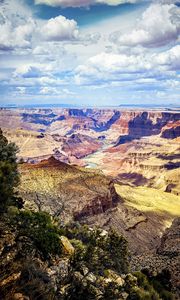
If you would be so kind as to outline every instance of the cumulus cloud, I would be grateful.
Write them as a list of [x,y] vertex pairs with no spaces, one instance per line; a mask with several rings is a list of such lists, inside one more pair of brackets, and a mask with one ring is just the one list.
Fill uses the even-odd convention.
[[180,45],[177,45],[171,48],[171,49],[164,52],[158,54],[154,56],[154,61],[159,65],[164,66],[169,69],[172,70],[180,70]]
[[55,41],[72,40],[78,38],[79,33],[76,21],[74,20],[70,20],[60,15],[60,16],[53,18],[49,19],[46,24],[44,24],[40,31],[43,37],[47,40],[51,41]]
[[[38,30],[42,39],[43,39],[50,42],[59,42],[61,41],[68,42],[76,44],[80,44],[84,45],[95,44],[100,40],[101,36],[101,34],[97,32],[88,33],[84,34],[80,32],[79,31],[78,26],[76,21],[72,19],[71,20],[61,15],[58,16],[47,21],[40,27],[40,24]],[[38,54],[43,52],[44,54],[49,50],[47,49],[43,49],[43,50],[38,46],[33,52],[34,54]]]
[[142,15],[141,19],[138,20],[135,28],[131,32],[124,34],[117,31],[110,35],[110,41],[121,45],[134,46],[141,45],[145,47],[156,47],[163,46],[167,44],[177,40],[180,32],[180,23],[178,17],[179,12],[180,14],[180,8],[172,4],[170,5],[165,5],[154,3],[147,8]]
[[151,63],[145,57],[140,55],[139,56],[122,54],[107,53],[104,52],[92,57],[87,60],[86,64],[78,66],[76,69],[76,82],[80,83],[90,79],[91,81],[94,77],[94,80],[98,79],[102,79],[109,78],[109,79],[116,78],[121,74],[130,73],[144,72],[150,70],[152,67]]
[[21,1],[13,0],[3,0],[0,4],[0,50],[13,50],[17,48],[22,49],[31,48],[31,42],[32,36],[36,26],[35,21],[32,16],[32,12],[29,9],[26,4]]
[[[65,17],[60,15],[54,18],[52,18],[46,21],[35,19],[32,15],[31,10],[29,13],[21,0],[19,4],[16,0],[12,0],[12,6],[11,8],[10,1],[6,0],[1,4],[0,23],[0,50],[3,51],[21,49],[19,48],[27,49],[33,48],[33,45],[38,43],[36,42],[41,40],[52,41],[72,41],[77,40],[79,36],[79,32],[77,24],[75,20],[70,20]],[[93,40],[96,37],[94,36],[86,38]],[[40,49],[37,48],[37,53]]]
[[88,59],[85,64],[78,66],[75,71],[75,81],[77,85],[84,84],[94,84],[99,82],[103,83],[104,82],[121,81],[129,79],[134,80],[141,78],[156,78],[156,76],[164,77],[168,76],[180,68],[180,46],[175,46],[169,50],[162,52],[158,54],[150,53],[129,54],[119,53],[121,54],[107,53],[103,52]]
[[[27,49],[33,49],[33,53],[33,54],[38,55],[47,55],[49,54],[47,49],[43,49],[39,46],[39,42],[47,41],[52,42],[66,42],[77,43],[85,45],[94,44],[98,42],[100,38],[100,34],[95,32],[93,33],[88,32],[87,34],[83,34],[80,32],[76,21],[72,19],[69,19],[61,15],[50,19],[46,21],[34,18],[32,14],[31,10],[28,10],[24,2],[15,0],[6,0],[1,4],[0,21],[0,50],[3,51],[18,50],[23,49],[24,52]],[[56,51],[54,48],[53,53]]]
[[18,67],[16,69],[13,73],[13,77],[15,78],[16,77],[31,78],[35,78],[42,77],[50,71],[52,71],[52,66],[49,64],[41,64],[35,63],[33,64],[25,64],[21,65]]
[[23,65],[19,67],[18,67],[13,74],[14,77],[32,78],[35,78],[40,76],[41,74],[40,68],[39,70],[36,66],[27,65]]
[[142,2],[142,0],[35,0],[35,3],[38,4],[45,4],[47,5],[57,7],[55,6],[70,7],[84,7],[97,4],[106,4],[111,6],[115,6],[120,4],[129,3],[133,3]]
[[18,48],[30,48],[31,46],[31,40],[32,34],[35,28],[35,24],[33,20],[32,19],[28,19],[26,24],[20,25],[14,27],[13,23],[9,20],[8,19],[4,19],[4,23],[0,25],[0,50],[12,50],[17,47]]

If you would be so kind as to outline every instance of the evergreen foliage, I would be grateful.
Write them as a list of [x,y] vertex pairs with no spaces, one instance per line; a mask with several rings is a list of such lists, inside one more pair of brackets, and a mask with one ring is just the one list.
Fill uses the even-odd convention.
[[17,227],[18,232],[20,236],[26,236],[30,238],[34,241],[35,246],[42,254],[45,259],[47,259],[52,255],[59,254],[61,253],[61,249],[60,238],[57,227],[53,225],[50,215],[44,212],[21,211],[15,218],[13,221],[14,223]]
[[17,205],[20,207],[22,204],[21,199],[18,197],[16,191],[15,193],[15,188],[18,186],[19,182],[19,175],[17,165],[17,159],[16,155],[18,151],[18,150],[17,146],[13,143],[9,143],[5,136],[3,134],[1,128],[0,131],[0,211],[4,211],[7,207],[9,205]]
[[[66,226],[66,233],[67,237],[71,240],[72,238],[81,241],[81,244],[75,243],[75,247],[77,251],[78,255],[76,255],[74,259],[74,263],[78,265],[81,261],[85,260],[88,268],[92,271],[98,274],[103,274],[105,269],[111,269],[115,270],[120,273],[127,273],[129,268],[128,259],[128,248],[126,239],[122,236],[118,234],[113,230],[106,232],[103,231],[99,228],[91,229],[86,225],[82,226],[78,226],[78,223],[73,226]],[[82,252],[82,247],[83,243],[85,245]],[[78,254],[81,249],[81,256]]]

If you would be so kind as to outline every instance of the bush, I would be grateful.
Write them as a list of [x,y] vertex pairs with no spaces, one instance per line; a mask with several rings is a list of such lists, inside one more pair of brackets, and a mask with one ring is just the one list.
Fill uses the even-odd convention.
[[82,263],[84,261],[88,269],[94,273],[98,274],[103,275],[105,269],[112,269],[119,273],[126,273],[128,270],[128,253],[127,242],[125,238],[116,233],[114,230],[110,230],[108,234],[104,233],[102,229],[98,228],[91,229],[87,225],[81,226],[76,223],[70,225],[65,228],[65,235],[70,239],[73,244],[75,248],[74,265],[77,269]]
[[60,244],[58,228],[52,224],[51,217],[47,213],[43,212],[38,212],[22,211],[16,216],[15,221],[16,225],[17,224],[19,235],[23,235],[28,237],[32,239],[33,240],[36,247],[43,255],[45,259],[49,257],[52,254],[60,254],[61,252],[61,248]]

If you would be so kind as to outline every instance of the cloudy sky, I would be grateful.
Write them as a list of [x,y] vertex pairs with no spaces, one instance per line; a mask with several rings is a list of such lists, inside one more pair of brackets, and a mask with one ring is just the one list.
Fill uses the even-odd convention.
[[15,104],[20,105],[24,104],[63,103],[88,106],[93,105],[99,106],[108,105],[133,104],[168,104],[178,104],[180,99],[179,95],[180,89],[180,40],[179,36],[180,30],[180,5],[177,1],[165,0],[159,1],[125,0],[0,0],[0,104]]

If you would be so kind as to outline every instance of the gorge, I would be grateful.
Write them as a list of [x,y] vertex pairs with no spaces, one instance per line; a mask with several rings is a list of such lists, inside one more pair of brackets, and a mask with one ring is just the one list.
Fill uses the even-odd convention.
[[180,163],[180,134],[179,129],[180,113],[173,111],[151,111],[108,109],[43,109],[36,108],[32,109],[0,109],[0,126],[8,140],[17,144],[19,148],[18,158],[21,181],[17,191],[24,202],[24,209],[38,213],[47,212],[55,219],[58,225],[63,227],[74,222],[80,226],[89,226],[90,230],[95,230],[100,227],[105,233],[112,229],[123,235],[127,239],[132,257],[130,261],[131,268],[137,271],[146,267],[154,274],[167,269],[171,277],[171,281],[174,291],[178,296],[178,267],[179,251],[175,244],[179,238],[178,230],[180,211],[180,187],[179,183],[180,173],[179,169]]

